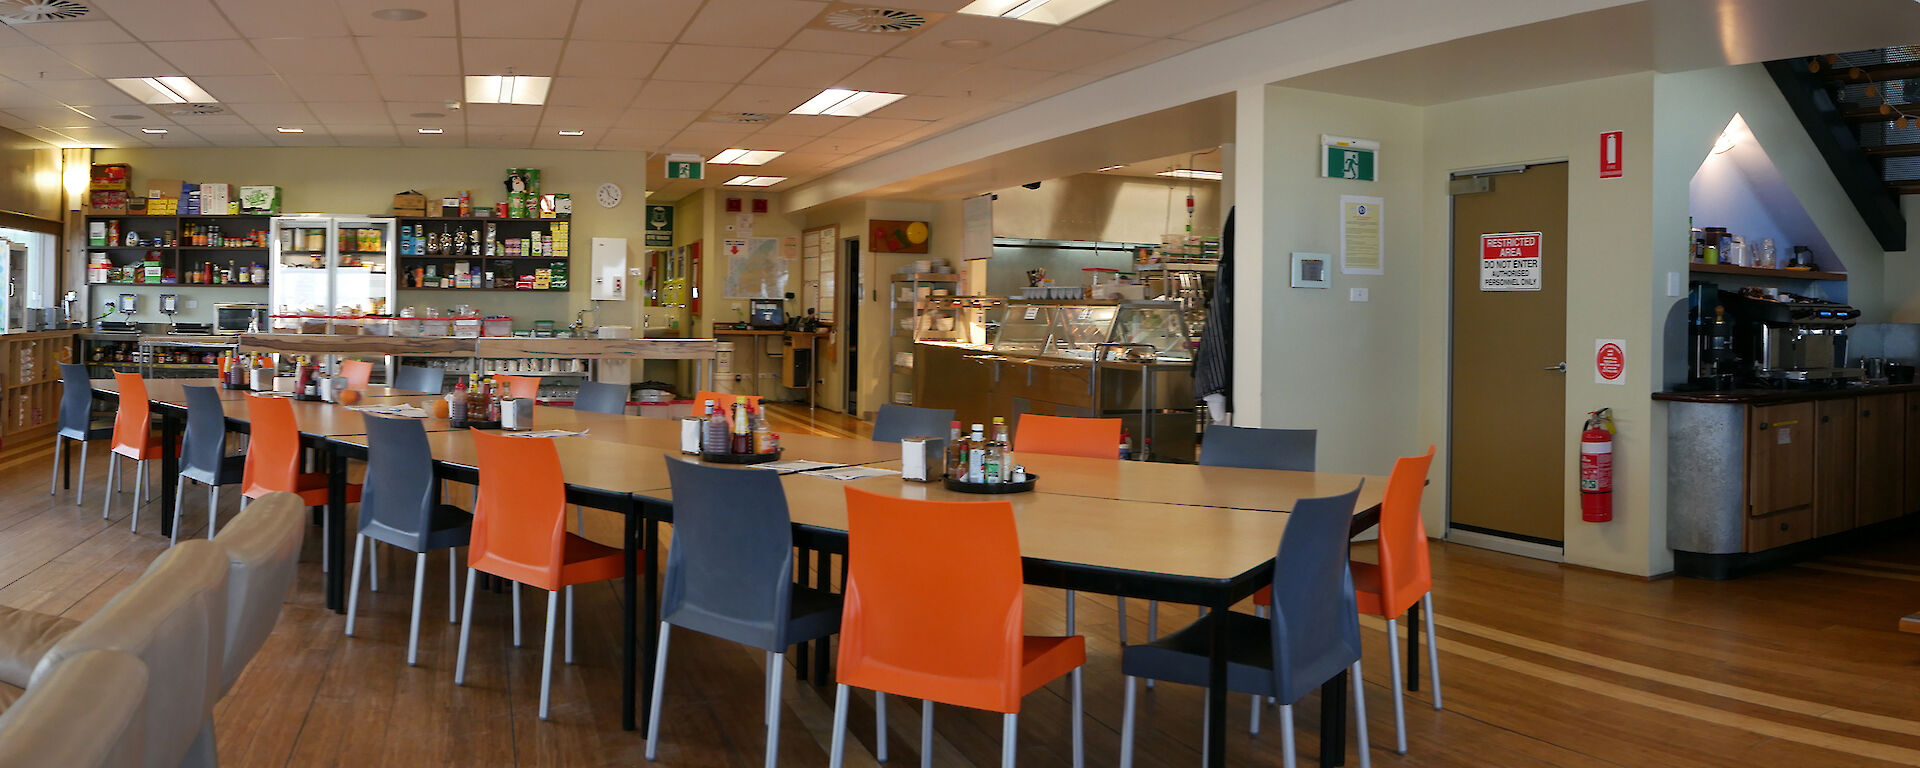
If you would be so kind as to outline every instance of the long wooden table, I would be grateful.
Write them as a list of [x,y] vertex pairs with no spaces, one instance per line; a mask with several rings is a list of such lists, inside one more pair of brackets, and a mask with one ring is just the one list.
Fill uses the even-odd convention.
[[[1029,584],[1116,596],[1202,605],[1220,616],[1271,581],[1275,548],[1297,500],[1362,489],[1352,528],[1358,532],[1375,525],[1386,482],[1378,476],[1237,469],[1022,454],[1018,460],[1041,479],[1036,493],[984,498],[892,476],[845,481],[799,474],[783,476],[798,546],[821,554],[815,570],[815,586],[828,586],[828,553],[844,554],[847,523],[844,486],[919,499],[959,501],[1005,500],[1013,506],[1020,535],[1025,579]],[[671,523],[673,498],[665,462],[680,458],[678,421],[584,412],[541,406],[535,412],[535,427],[585,431],[578,439],[555,439],[569,501],[621,513],[627,574],[624,580],[623,726],[632,729],[647,703],[640,695],[652,687],[653,632],[638,632],[658,622],[659,524]],[[368,455],[363,413],[332,404],[295,402],[302,433],[327,451],[332,501],[327,511],[329,606],[340,610],[344,601],[347,461]],[[783,439],[784,458],[896,469],[899,448],[889,443],[795,435]],[[427,418],[429,450],[438,475],[458,482],[478,482],[478,467],[471,434],[440,419]],[[1210,679],[1209,764],[1225,765],[1226,624],[1214,621]],[[1344,760],[1345,674],[1323,686],[1323,764]],[[184,416],[184,380],[149,382],[149,396],[161,407],[163,426]],[[223,390],[230,427],[245,429],[245,394]],[[425,402],[432,397],[381,389],[368,391],[373,403]],[[825,645],[815,655],[815,680],[825,683]],[[109,381],[94,383],[101,394],[118,395]],[[177,465],[167,464],[164,476],[177,481]]]

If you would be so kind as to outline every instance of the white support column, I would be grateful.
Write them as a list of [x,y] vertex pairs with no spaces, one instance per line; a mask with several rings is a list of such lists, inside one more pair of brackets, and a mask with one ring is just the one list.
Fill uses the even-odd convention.
[[1266,198],[1265,160],[1268,88],[1264,85],[1239,88],[1235,94],[1235,125],[1233,151],[1224,157],[1226,176],[1222,190],[1230,189],[1235,222],[1232,399],[1232,423],[1239,426],[1262,426],[1262,379],[1267,253],[1264,239]]

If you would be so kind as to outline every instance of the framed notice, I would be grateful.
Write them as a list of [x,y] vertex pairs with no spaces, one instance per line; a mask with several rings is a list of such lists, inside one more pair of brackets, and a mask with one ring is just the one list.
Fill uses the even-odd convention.
[[1343,195],[1340,199],[1341,249],[1340,251],[1342,274],[1377,275],[1384,274],[1383,253],[1383,224],[1384,200],[1378,197]]

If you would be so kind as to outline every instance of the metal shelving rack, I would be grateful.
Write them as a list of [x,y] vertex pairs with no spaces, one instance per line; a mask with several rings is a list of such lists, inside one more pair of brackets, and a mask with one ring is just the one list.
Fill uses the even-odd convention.
[[[893,275],[889,288],[890,320],[889,330],[890,380],[893,403],[910,405],[912,400],[914,353],[914,342],[924,339],[923,333],[951,333],[953,329],[961,327],[951,310],[936,307],[932,291],[945,290],[944,298],[950,298],[964,280],[964,276],[953,273],[910,273]],[[948,320],[948,332],[934,331],[937,317]],[[921,295],[924,287],[927,295]]]

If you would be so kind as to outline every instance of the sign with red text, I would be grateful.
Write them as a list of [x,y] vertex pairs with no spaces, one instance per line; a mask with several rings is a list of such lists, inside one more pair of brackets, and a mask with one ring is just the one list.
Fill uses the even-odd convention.
[[1626,362],[1624,349],[1626,341],[1617,339],[1597,339],[1595,358],[1595,383],[1623,385]]
[[1611,131],[1600,134],[1599,175],[1601,179],[1619,178],[1623,176],[1623,131]]
[[1538,232],[1484,234],[1481,236],[1480,289],[1489,292],[1540,291],[1542,283],[1542,235]]

